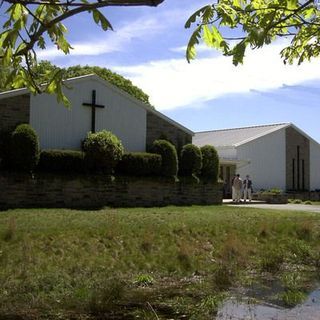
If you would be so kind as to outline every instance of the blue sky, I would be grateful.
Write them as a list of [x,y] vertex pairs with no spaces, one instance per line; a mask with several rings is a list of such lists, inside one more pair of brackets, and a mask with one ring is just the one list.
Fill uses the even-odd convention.
[[52,48],[38,54],[40,58],[47,59],[60,66],[67,66],[79,64],[99,65],[117,72],[130,79],[150,96],[151,103],[160,111],[194,131],[198,131],[283,122],[292,122],[320,143],[319,117],[320,79],[319,59],[299,66],[285,66],[280,59],[279,50],[290,40],[283,40],[260,50],[247,53],[243,66],[234,67],[230,58],[224,57],[218,53],[201,45],[196,60],[188,64],[185,58],[185,49],[191,30],[184,30],[184,24],[192,12],[210,2],[199,0],[167,0],[157,8],[142,7],[130,8],[107,8],[102,10],[114,27],[114,31],[104,32],[95,25],[90,15],[86,13],[74,17],[67,22],[67,26],[70,31],[68,37],[74,48],[70,56],[64,56]]

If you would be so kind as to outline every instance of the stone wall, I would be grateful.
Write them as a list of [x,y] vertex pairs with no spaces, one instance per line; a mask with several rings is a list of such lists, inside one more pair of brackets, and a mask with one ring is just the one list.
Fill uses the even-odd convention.
[[2,99],[0,101],[0,131],[13,130],[18,124],[25,123],[29,123],[30,113],[30,94],[26,94],[18,96]]
[[299,199],[303,201],[308,201],[306,200],[315,201],[320,201],[320,191],[311,191],[307,192],[289,192],[288,194],[288,198],[291,199]]
[[164,120],[161,118],[150,112],[147,112],[147,138],[146,142],[147,148],[152,145],[153,141],[161,138],[165,138],[172,142],[176,146],[177,150],[180,150],[182,146],[188,143],[192,143],[192,135],[187,133],[169,122]]
[[310,143],[309,139],[293,128],[289,126],[286,130],[286,184],[287,190],[310,190]]
[[127,179],[122,178],[112,180],[99,176],[73,176],[63,175],[59,176],[55,175],[42,174],[32,178],[30,175],[25,175],[9,173],[2,173],[0,176],[0,209],[14,208],[37,207],[97,208],[106,206],[119,207],[144,207],[174,205],[199,205],[222,204],[222,184],[205,183],[178,182],[163,179],[135,179],[131,178]]

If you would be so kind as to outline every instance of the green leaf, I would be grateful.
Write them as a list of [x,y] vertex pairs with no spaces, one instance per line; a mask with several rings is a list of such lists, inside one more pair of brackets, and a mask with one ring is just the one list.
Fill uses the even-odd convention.
[[194,59],[195,59],[196,55],[196,50],[195,48],[196,44],[199,44],[199,39],[201,38],[201,34],[202,26],[198,26],[190,38],[189,42],[187,46],[186,55],[187,61],[189,62]]
[[27,46],[26,43],[23,42],[21,43],[20,44],[16,49],[17,50],[15,50],[17,54],[18,52],[24,50],[26,47]]
[[297,8],[298,6],[298,0],[287,0],[287,5],[288,9],[293,10]]
[[210,47],[214,47],[213,43],[213,39],[211,31],[209,26],[208,25],[204,25],[203,28],[203,39],[206,45]]
[[92,9],[93,17],[93,18],[96,24],[98,24],[100,23],[102,28],[104,31],[109,30],[107,29],[113,30],[112,25],[110,23],[100,11],[96,9],[94,9],[93,11]]
[[212,7],[209,5],[207,5],[203,7],[198,10],[192,14],[186,22],[185,24],[185,28],[190,28],[192,24],[196,21],[197,17],[200,17],[203,13],[208,7]]
[[243,64],[243,60],[246,48],[247,45],[245,41],[241,41],[232,49],[231,53],[233,56],[233,63],[236,67],[239,63]]
[[[225,42],[221,34],[218,29],[214,26],[212,26],[212,31],[213,47],[217,48],[218,49],[223,49],[225,46]],[[224,41],[224,45],[223,43]]]
[[206,6],[206,7],[202,14],[202,17],[201,17],[204,24],[212,23],[211,22],[212,18],[213,20],[214,12],[213,8],[210,4],[209,6]]
[[41,37],[43,36],[39,37],[39,39],[37,43],[38,47],[42,49],[45,49],[46,47],[46,43],[43,37]]
[[58,47],[58,49],[62,50],[65,54],[68,54],[72,48],[70,44],[68,42],[63,35],[59,37],[56,41],[56,43]]
[[12,49],[11,47],[7,47],[7,48],[4,53],[2,60],[2,64],[5,68],[6,67],[11,65],[12,53]]
[[21,18],[24,13],[24,9],[22,5],[18,3],[16,5],[15,3],[12,7],[11,14],[11,18],[12,16],[13,20],[16,20],[21,19]]

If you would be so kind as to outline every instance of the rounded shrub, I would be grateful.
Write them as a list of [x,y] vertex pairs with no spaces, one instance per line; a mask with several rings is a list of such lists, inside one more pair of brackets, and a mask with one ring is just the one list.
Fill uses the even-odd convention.
[[37,165],[39,160],[39,142],[38,137],[34,129],[30,125],[26,124],[21,124],[16,127],[11,136],[10,151],[10,155],[11,165],[12,169],[19,171],[23,171],[28,172],[32,171]]
[[195,174],[195,175],[199,174],[202,167],[202,154],[199,148],[196,146],[192,144],[186,144],[181,150],[179,166],[179,174],[183,176],[190,176]]
[[167,177],[172,177],[177,175],[178,169],[178,161],[177,152],[175,146],[169,142],[165,140],[154,140],[153,144],[151,149],[153,153],[160,154],[162,159],[161,171],[160,175]]
[[209,145],[206,145],[200,148],[202,155],[202,165],[201,176],[204,178],[209,179],[215,182],[218,180],[219,168],[219,158],[218,154],[216,150],[213,146]]
[[68,172],[66,173],[75,172],[85,172],[84,156],[83,152],[70,150],[43,150],[40,154],[40,158],[38,166],[38,170],[46,172]]
[[159,175],[161,171],[161,155],[157,154],[142,152],[133,152],[131,153],[125,153],[122,158],[117,165],[116,172],[122,174],[132,176],[152,176]]
[[119,160],[121,159],[124,151],[121,141],[112,133],[108,131],[104,130],[96,133],[89,132],[83,144],[83,148],[85,153],[85,159],[89,169],[96,171],[102,171],[106,173],[112,173]]

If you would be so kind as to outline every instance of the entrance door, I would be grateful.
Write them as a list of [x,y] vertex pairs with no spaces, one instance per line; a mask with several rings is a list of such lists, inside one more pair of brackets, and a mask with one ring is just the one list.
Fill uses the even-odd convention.
[[221,164],[220,169],[220,178],[224,183],[224,197],[227,198],[231,198],[232,192],[232,178],[234,175],[236,171],[236,167],[235,165],[231,165]]

